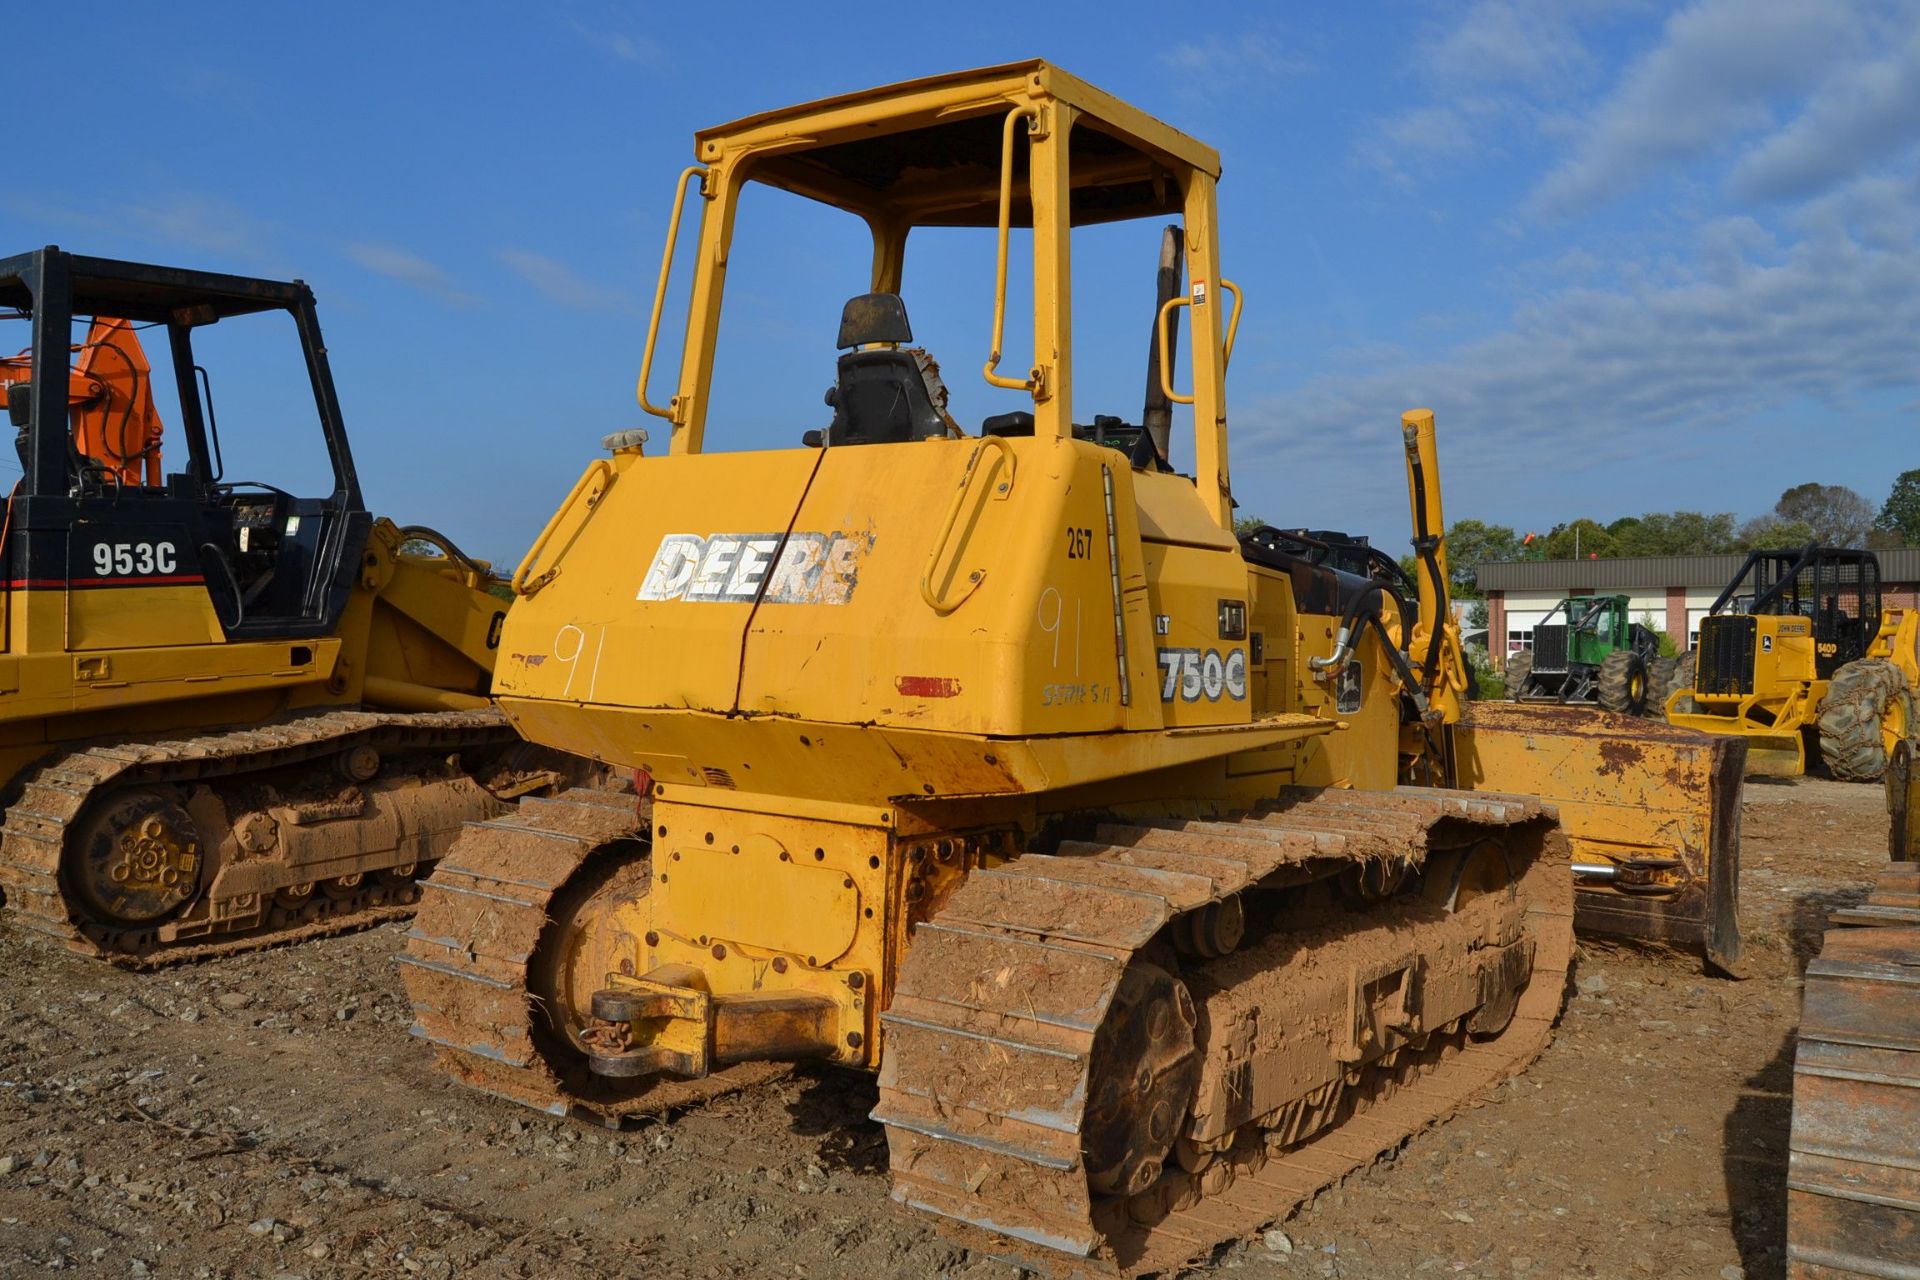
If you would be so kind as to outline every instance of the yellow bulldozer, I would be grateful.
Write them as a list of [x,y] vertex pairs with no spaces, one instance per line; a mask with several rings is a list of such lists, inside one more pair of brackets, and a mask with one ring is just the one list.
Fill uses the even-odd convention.
[[[506,608],[490,571],[430,529],[399,527],[366,511],[308,286],[79,256],[51,248],[0,260],[0,303],[29,340],[0,369],[21,475],[5,499],[0,598],[0,886],[14,921],[89,954],[136,964],[220,953],[406,914],[419,893],[414,878],[446,849],[464,821],[499,815],[511,798],[572,778],[519,740],[486,696]],[[312,487],[293,492],[285,462],[297,456]],[[166,359],[150,362],[140,334],[164,336]]]
[[1695,730],[1742,737],[1748,744],[1747,769],[1754,775],[1794,777],[1806,773],[1809,759],[1819,759],[1836,778],[1853,781],[1880,781],[1895,746],[1918,728],[1916,690],[1920,690],[1920,611],[1884,603],[1877,558],[1872,551],[1810,546],[1752,552],[1701,622],[1698,645],[1680,657],[1666,704],[1668,722]]
[[[460,1080],[542,1109],[613,1119],[682,1104],[799,1059],[876,1071],[895,1194],[986,1249],[1059,1274],[1166,1270],[1274,1217],[1526,1065],[1549,1039],[1572,955],[1576,864],[1591,896],[1727,946],[1733,861],[1740,745],[1630,719],[1511,707],[1466,715],[1467,677],[1449,607],[1434,416],[1409,412],[1401,424],[1420,571],[1416,591],[1356,539],[1233,532],[1225,386],[1242,291],[1223,275],[1215,151],[1052,65],[1033,61],[946,75],[755,116],[696,135],[697,165],[681,175],[642,370],[640,401],[672,425],[667,452],[650,457],[638,432],[610,436],[520,565],[493,690],[529,739],[638,771],[648,802],[576,790],[469,829],[431,874],[403,961],[420,1034]],[[783,448],[708,449],[722,299],[742,192],[758,183],[798,192],[871,234],[837,329],[818,336],[832,419]],[[1162,244],[1142,421],[1103,414],[1075,370],[1073,250],[1101,225],[1131,222]],[[964,428],[905,308],[910,232],[972,227],[997,265],[977,279],[984,378],[1009,407]],[[699,207],[689,318],[675,391],[658,405],[649,377],[685,202]],[[1029,257],[1032,351],[1004,369],[1008,278]]]

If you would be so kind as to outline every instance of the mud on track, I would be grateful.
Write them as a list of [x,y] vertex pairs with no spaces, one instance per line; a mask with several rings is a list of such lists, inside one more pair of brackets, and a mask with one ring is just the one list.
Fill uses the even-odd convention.
[[[43,945],[0,921],[0,1275],[424,1277],[1012,1276],[1009,1267],[964,1252],[886,1198],[883,1134],[866,1116],[876,1095],[868,1077],[804,1070],[663,1123],[612,1134],[462,1092],[434,1073],[426,1048],[406,1035],[409,1016],[394,963],[406,925],[144,975],[119,972]],[[1879,788],[1806,780],[1747,785],[1742,915],[1753,978],[1739,984],[1705,977],[1682,955],[1585,943],[1575,965],[1576,992],[1546,1056],[1487,1103],[1424,1135],[1266,1234],[1225,1248],[1196,1273],[1283,1277],[1522,1276],[1781,1276],[1790,1059],[1800,976],[1832,904],[1859,899],[1884,855],[1885,817]]]

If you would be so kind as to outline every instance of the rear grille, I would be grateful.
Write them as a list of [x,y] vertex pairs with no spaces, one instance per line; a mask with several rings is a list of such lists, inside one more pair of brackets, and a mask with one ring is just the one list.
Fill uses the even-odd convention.
[[1752,692],[1757,622],[1752,616],[1712,616],[1701,621],[1695,677],[1696,692],[1709,695],[1743,696]]
[[1567,671],[1567,627],[1563,624],[1535,626],[1533,634],[1533,670],[1537,672],[1559,673]]

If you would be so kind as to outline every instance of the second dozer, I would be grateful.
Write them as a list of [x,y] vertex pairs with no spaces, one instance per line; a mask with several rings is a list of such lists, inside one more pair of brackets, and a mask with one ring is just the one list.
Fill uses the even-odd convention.
[[[896,1199],[938,1215],[977,1245],[1055,1275],[1166,1270],[1274,1217],[1526,1065],[1548,1040],[1571,957],[1575,891],[1569,861],[1658,861],[1677,882],[1689,874],[1658,832],[1731,856],[1726,780],[1738,777],[1738,744],[1605,716],[1465,714],[1466,675],[1450,610],[1433,416],[1416,410],[1401,423],[1421,583],[1416,604],[1392,563],[1338,567],[1299,539],[1233,535],[1224,382],[1239,290],[1221,277],[1214,151],[1045,62],[1033,62],[949,75],[764,114],[701,133],[680,193],[700,207],[691,312],[665,456],[646,456],[638,432],[611,437],[518,570],[495,695],[530,739],[651,773],[651,808],[585,792],[534,802],[466,833],[430,877],[405,960],[419,1032],[460,1079],[540,1108],[613,1117],[678,1105],[794,1059],[877,1070]],[[872,229],[873,255],[841,317],[831,423],[793,448],[714,453],[703,448],[726,265],[742,188],[761,181],[813,198]],[[1033,351],[1004,373],[998,317],[983,372],[1014,409],[960,428],[901,300],[911,227],[971,226],[994,238],[994,314],[1004,315],[1010,227],[1032,227]],[[1142,421],[1077,424],[1069,247],[1088,223],[1169,219]],[[1167,465],[1172,404],[1192,404],[1194,476]],[[1175,361],[1172,323],[1185,312],[1191,341]]]
[[[523,745],[486,696],[505,610],[489,572],[429,529],[403,529],[365,509],[310,291],[305,285],[93,258],[49,248],[0,261],[0,303],[32,328],[27,349],[0,362],[23,478],[6,499],[0,615],[0,887],[14,920],[84,953],[134,965],[201,956],[398,917],[412,911],[418,873],[438,858],[465,822],[498,815],[514,796],[556,787],[573,769],[548,767],[553,753]],[[269,465],[301,453],[319,462],[305,494],[224,473],[228,460]],[[155,368],[139,335],[164,336],[166,358]],[[225,423],[214,414],[214,387],[227,397]]]

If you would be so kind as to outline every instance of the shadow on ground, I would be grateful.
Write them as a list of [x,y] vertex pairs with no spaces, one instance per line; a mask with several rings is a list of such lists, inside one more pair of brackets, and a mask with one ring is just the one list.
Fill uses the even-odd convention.
[[829,1067],[803,1068],[796,1077],[804,1087],[788,1106],[795,1132],[817,1140],[817,1156],[824,1167],[871,1175],[883,1175],[887,1167],[887,1151],[883,1127],[868,1117],[877,1102],[877,1078],[870,1073]]
[[[1792,1114],[1793,1064],[1797,1037],[1789,1031],[1766,1064],[1746,1080],[1723,1126],[1722,1158],[1732,1230],[1748,1280],[1780,1280],[1785,1276],[1786,1190]],[[1808,963],[1819,954],[1834,911],[1861,903],[1868,896],[1869,886],[1847,883],[1798,895],[1791,904],[1786,921],[1792,973],[1803,977]]]

